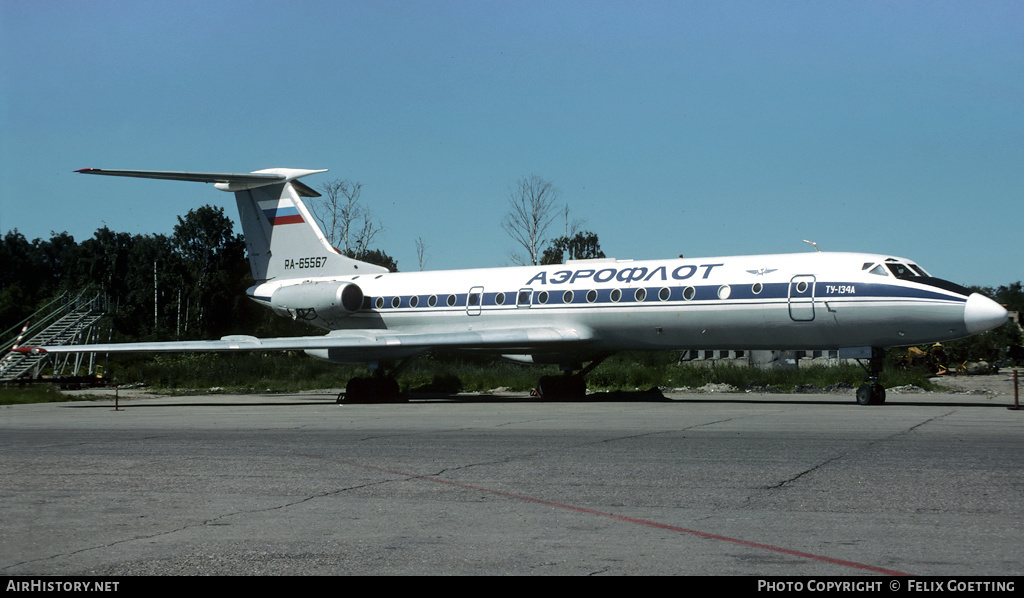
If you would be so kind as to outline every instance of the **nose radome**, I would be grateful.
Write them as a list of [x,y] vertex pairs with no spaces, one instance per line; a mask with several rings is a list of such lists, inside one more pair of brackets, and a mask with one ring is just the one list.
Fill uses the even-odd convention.
[[977,334],[998,327],[1006,322],[1009,314],[1006,309],[994,301],[978,293],[972,293],[968,298],[964,310],[964,321],[969,334]]

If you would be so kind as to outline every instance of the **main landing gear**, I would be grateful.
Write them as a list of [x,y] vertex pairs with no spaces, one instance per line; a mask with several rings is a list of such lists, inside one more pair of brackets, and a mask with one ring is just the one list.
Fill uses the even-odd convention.
[[586,385],[585,376],[600,364],[606,357],[596,359],[576,373],[572,374],[573,366],[560,366],[563,371],[563,375],[553,376],[542,376],[538,382],[537,393],[543,400],[583,400],[586,396]]
[[880,382],[880,377],[884,363],[885,349],[873,347],[871,356],[866,367],[858,358],[858,362],[868,373],[865,383],[858,388],[856,395],[857,403],[861,405],[877,405],[884,404],[886,397],[885,389]]
[[336,403],[380,403],[403,402],[403,398],[396,377],[398,373],[409,360],[404,360],[393,367],[387,368],[381,367],[377,364],[370,364],[374,374],[369,377],[357,377],[349,380],[344,391],[338,395]]
[[396,402],[401,398],[400,388],[394,376],[375,375],[371,377],[360,377],[349,379],[345,391],[338,396],[337,403],[373,403]]

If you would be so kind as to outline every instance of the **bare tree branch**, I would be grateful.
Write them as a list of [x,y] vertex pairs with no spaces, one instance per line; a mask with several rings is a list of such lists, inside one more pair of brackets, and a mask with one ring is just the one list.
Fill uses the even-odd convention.
[[558,198],[558,192],[551,183],[535,175],[520,180],[508,199],[511,210],[503,219],[502,226],[509,236],[526,250],[527,254],[525,259],[518,254],[509,251],[509,258],[522,265],[530,264],[539,265],[543,246],[548,241],[545,237],[546,231],[557,215],[554,208]]
[[[358,257],[364,255],[370,248],[374,238],[385,229],[379,222],[374,222],[372,212],[364,208],[359,210],[359,217],[361,220],[360,228],[354,233],[354,237],[351,242],[351,251],[354,253],[347,253],[347,255]],[[355,220],[349,222],[354,225]]]
[[359,205],[362,183],[345,180],[335,180],[325,183],[320,187],[324,194],[321,198],[306,202],[316,219],[320,221],[330,243],[349,256],[361,255],[368,250],[373,239],[383,228],[380,224],[373,221],[372,213],[367,209]]
[[569,206],[567,203],[564,208],[565,228],[565,238],[571,238],[575,237],[577,233],[581,232],[583,224],[587,221],[584,219],[577,219],[570,222],[569,217]]
[[419,270],[422,271],[426,261],[425,255],[426,247],[427,247],[422,237],[418,237],[416,240],[416,250],[418,262]]

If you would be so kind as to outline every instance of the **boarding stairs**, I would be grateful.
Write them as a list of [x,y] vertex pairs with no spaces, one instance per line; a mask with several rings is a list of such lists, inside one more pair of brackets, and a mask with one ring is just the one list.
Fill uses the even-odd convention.
[[55,346],[75,344],[88,344],[93,341],[99,329],[99,324],[106,312],[106,302],[100,294],[91,296],[83,292],[75,296],[64,293],[36,312],[4,333],[0,338],[9,338],[0,348],[0,382],[36,380],[41,377],[44,366],[51,366],[54,378],[74,377],[94,374],[95,353],[55,354],[43,354],[21,353],[9,351],[16,346]]

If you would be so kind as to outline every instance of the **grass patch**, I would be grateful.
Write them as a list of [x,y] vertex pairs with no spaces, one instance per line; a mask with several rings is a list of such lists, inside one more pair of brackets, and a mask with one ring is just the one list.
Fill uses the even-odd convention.
[[363,367],[330,364],[298,353],[194,353],[190,354],[129,355],[110,364],[110,379],[116,379],[119,384],[144,384],[159,392],[192,389],[205,390],[217,387],[225,392],[292,392],[306,390],[343,387],[348,379],[365,371]]
[[[369,375],[366,366],[332,364],[309,357],[300,352],[286,353],[221,353],[126,355],[111,363],[110,374],[119,384],[142,383],[160,392],[179,392],[184,389],[206,391],[215,387],[225,392],[291,392],[344,387],[350,378]],[[633,352],[612,356],[587,376],[588,388],[595,391],[628,391],[660,388],[701,387],[708,383],[729,384],[741,390],[755,386],[770,386],[782,392],[791,392],[794,387],[813,385],[823,388],[838,383],[860,386],[866,374],[858,365],[816,366],[794,369],[759,369],[733,364],[679,364],[677,352]],[[522,392],[534,388],[540,376],[558,374],[555,366],[525,366],[495,357],[458,354],[432,353],[416,358],[397,376],[402,389],[423,392],[484,392],[499,388]],[[927,390],[933,389],[927,370],[903,370],[887,365],[881,380],[888,387],[912,384]]]
[[18,386],[0,387],[0,405],[25,404],[53,402],[63,402],[75,399],[59,392],[55,386],[51,384],[29,384],[24,386]]

